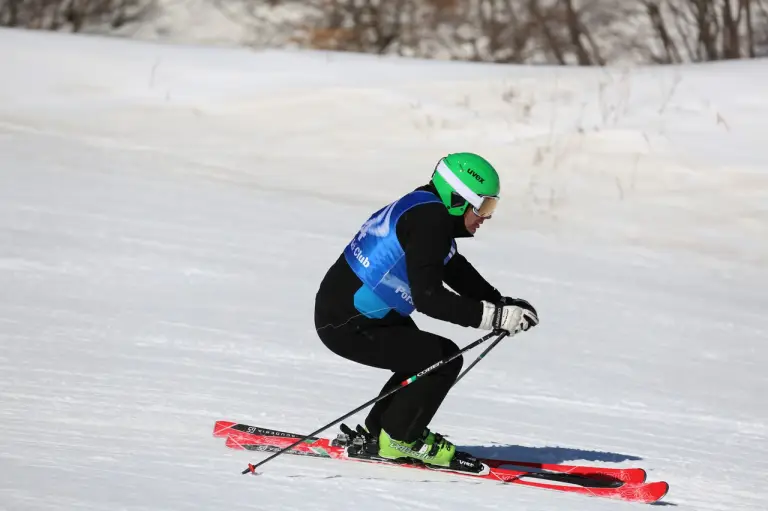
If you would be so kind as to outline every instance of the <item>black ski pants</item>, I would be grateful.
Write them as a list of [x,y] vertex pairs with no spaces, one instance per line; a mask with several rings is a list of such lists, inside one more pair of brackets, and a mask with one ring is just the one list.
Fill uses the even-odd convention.
[[[332,326],[321,317],[316,317],[316,324],[325,326],[318,328],[318,334],[327,348],[341,357],[369,366],[389,370],[394,373],[381,389],[380,396],[398,385],[403,381],[439,361],[456,353],[459,349],[455,343],[438,335],[420,330],[409,316],[396,324],[379,324],[376,320],[352,322],[338,327]],[[391,396],[374,404],[365,421],[367,429],[377,437],[382,428],[394,439],[411,442],[421,437],[461,371],[464,359],[460,356],[448,364],[430,373],[398,391]]]

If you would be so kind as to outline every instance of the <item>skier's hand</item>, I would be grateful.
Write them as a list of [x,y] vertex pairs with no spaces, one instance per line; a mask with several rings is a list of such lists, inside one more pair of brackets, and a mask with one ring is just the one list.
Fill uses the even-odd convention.
[[506,297],[502,297],[500,301],[500,305],[514,305],[522,308],[529,311],[537,317],[537,312],[535,308],[527,301],[523,299],[519,298]]
[[527,308],[517,305],[496,305],[489,302],[483,301],[483,314],[480,326],[479,328],[490,330],[501,329],[513,334],[528,330],[539,323],[537,315],[529,303]]

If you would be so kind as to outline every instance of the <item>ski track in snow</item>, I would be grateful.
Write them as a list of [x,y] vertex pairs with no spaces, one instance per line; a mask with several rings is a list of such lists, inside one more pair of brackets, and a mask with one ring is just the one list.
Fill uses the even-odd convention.
[[[0,68],[7,72],[0,87],[0,340],[0,508],[9,510],[192,509],[420,509],[615,510],[639,506],[418,471],[282,456],[265,465],[258,477],[242,477],[239,471],[262,455],[227,450],[211,429],[218,419],[306,433],[372,398],[389,375],[336,358],[316,338],[312,318],[313,296],[325,270],[369,213],[426,180],[438,155],[467,145],[503,164],[505,197],[496,218],[458,248],[504,293],[528,298],[540,312],[542,323],[536,330],[503,342],[450,393],[432,425],[460,445],[482,455],[614,466],[640,466],[672,486],[663,503],[684,510],[765,510],[768,465],[767,334],[768,182],[764,144],[768,106],[761,81],[768,69],[764,61],[639,71],[606,79],[608,71],[480,66],[347,56],[196,48],[0,30]],[[465,345],[484,333],[438,322],[416,313],[418,323]],[[512,86],[523,99],[540,97],[530,108],[500,98]],[[713,111],[728,119],[729,131],[711,119]],[[362,422],[366,409],[345,422]],[[591,135],[578,127],[600,127]]]

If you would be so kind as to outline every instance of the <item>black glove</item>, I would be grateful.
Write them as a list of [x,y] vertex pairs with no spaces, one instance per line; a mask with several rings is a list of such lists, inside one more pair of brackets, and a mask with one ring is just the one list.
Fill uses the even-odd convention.
[[529,302],[525,300],[520,298],[502,297],[499,303],[502,305],[512,305],[520,307],[533,313],[537,318],[538,316],[536,310]]

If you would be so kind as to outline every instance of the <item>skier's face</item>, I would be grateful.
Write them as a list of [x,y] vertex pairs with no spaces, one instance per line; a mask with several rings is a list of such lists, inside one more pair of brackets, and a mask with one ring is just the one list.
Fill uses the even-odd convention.
[[486,220],[490,219],[491,217],[484,218],[479,216],[474,213],[471,207],[468,207],[464,215],[464,221],[467,231],[474,235],[480,226]]

